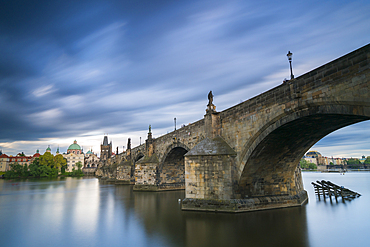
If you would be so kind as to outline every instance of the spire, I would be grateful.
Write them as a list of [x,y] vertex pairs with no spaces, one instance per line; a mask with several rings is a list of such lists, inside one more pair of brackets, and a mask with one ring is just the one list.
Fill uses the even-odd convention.
[[56,152],[56,154],[59,154],[59,145]]
[[108,144],[108,138],[109,137],[105,136],[104,135],[103,146],[107,146]]

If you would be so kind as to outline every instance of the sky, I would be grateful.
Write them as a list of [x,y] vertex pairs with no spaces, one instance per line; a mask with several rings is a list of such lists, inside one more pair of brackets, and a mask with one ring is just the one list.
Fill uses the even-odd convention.
[[[178,127],[202,119],[205,113],[208,91],[213,91],[216,110],[221,111],[277,86],[286,78],[290,77],[289,65],[286,55],[289,50],[293,53],[293,72],[296,77],[370,43],[370,1],[314,1],[214,0],[210,1],[176,0],[82,0],[78,1],[40,0],[3,0],[0,9],[0,149],[10,156],[23,151],[27,155],[33,155],[38,148],[42,154],[49,144],[54,154],[58,146],[63,153],[74,140],[85,149],[99,153],[104,134],[112,141],[114,151],[118,145],[120,153],[125,147],[130,136],[134,147],[147,138],[148,126],[152,126],[153,137],[158,137],[173,130],[175,116]],[[370,122],[363,122],[339,130],[325,137],[311,148],[326,156],[343,157],[357,157],[370,155]]]

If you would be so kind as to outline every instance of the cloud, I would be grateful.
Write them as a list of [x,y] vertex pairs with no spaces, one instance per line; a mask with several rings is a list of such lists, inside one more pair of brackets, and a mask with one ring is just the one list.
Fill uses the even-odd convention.
[[[18,12],[5,13],[0,22],[0,45],[5,49],[0,61],[0,114],[10,116],[0,120],[0,141],[7,143],[17,142],[20,150],[28,148],[21,141],[35,141],[35,145],[39,145],[39,141],[47,144],[51,140],[62,140],[65,146],[76,138],[97,143],[90,145],[97,149],[104,133],[108,133],[122,147],[131,135],[138,145],[139,136],[145,137],[149,123],[153,125],[153,134],[165,133],[173,129],[173,118],[177,117],[179,126],[203,118],[209,90],[214,91],[216,108],[221,111],[281,84],[284,78],[290,78],[289,66],[286,56],[288,50],[293,52],[293,73],[298,76],[368,43],[370,4],[359,1],[348,3],[333,1],[313,2],[237,1],[177,1],[171,4],[164,2],[143,4],[120,1],[94,1],[93,5],[84,1],[71,4],[67,0],[66,5],[48,4],[42,11],[36,8],[34,12],[27,12],[24,5]],[[347,135],[351,128],[336,132],[317,144],[324,148],[336,142],[338,147],[359,138],[360,131]],[[22,22],[22,13],[28,15],[29,23]],[[366,149],[364,142],[352,149]],[[344,143],[338,142],[343,137]]]
[[43,111],[38,113],[34,113],[29,115],[28,118],[31,122],[33,124],[37,126],[44,127],[57,125],[60,121],[63,116],[63,114],[61,110],[57,108],[53,108],[55,109],[51,109]]
[[41,97],[50,93],[54,91],[53,86],[54,85],[47,85],[43,87],[41,87],[37,89],[32,92],[34,96],[39,97]]

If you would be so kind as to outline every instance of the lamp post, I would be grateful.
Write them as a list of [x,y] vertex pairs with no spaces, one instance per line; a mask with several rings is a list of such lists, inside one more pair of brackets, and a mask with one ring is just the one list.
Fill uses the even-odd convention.
[[293,54],[289,51],[287,55],[289,63],[290,63],[290,69],[291,75],[291,79],[294,79],[294,76],[292,70],[292,56]]
[[174,118],[175,130],[176,132],[176,118]]

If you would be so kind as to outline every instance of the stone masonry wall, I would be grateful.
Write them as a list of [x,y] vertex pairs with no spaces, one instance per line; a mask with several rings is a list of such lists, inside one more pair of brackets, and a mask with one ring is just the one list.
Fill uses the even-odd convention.
[[157,164],[154,163],[150,164],[146,163],[148,164],[136,164],[135,167],[135,184],[138,185],[155,185],[157,181],[156,180],[157,168]]
[[186,195],[186,198],[203,199],[229,199],[233,197],[231,168],[233,164],[233,159],[228,155],[211,155],[207,156],[189,156],[185,158]]

